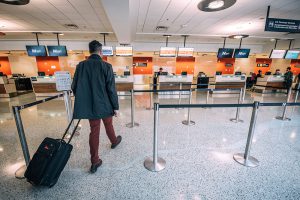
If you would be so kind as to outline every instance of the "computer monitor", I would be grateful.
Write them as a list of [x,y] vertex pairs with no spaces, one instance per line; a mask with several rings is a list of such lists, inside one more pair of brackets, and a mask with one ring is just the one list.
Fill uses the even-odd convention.
[[162,72],[161,75],[168,75],[168,72]]
[[216,74],[217,75],[222,75],[222,72],[221,71],[217,71]]
[[130,71],[124,71],[124,76],[130,76]]
[[186,76],[188,74],[186,73],[188,72],[184,71],[180,73],[182,74],[180,75]]
[[242,75],[242,72],[235,72],[235,75]]
[[2,72],[0,72],[0,76],[4,76],[4,73]]
[[271,75],[273,73],[269,72],[266,72],[265,75]]
[[45,76],[46,75],[45,72],[38,72],[38,76]]

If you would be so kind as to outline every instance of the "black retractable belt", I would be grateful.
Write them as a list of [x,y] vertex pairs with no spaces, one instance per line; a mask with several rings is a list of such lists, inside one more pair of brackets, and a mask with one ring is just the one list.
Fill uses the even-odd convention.
[[[76,125],[73,130],[70,138],[68,142],[67,141],[68,145],[71,141],[76,131],[81,120],[79,119],[77,123],[76,124]],[[62,138],[63,141],[65,137],[70,128],[72,123],[73,123],[74,119],[72,117],[72,119],[64,133],[64,134]]]

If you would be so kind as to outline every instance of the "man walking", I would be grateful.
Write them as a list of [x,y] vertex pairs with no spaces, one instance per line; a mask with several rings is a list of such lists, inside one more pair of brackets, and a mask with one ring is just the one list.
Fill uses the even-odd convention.
[[72,85],[72,89],[75,95],[74,114],[74,119],[88,119],[90,126],[90,133],[89,140],[91,159],[92,164],[90,170],[91,173],[95,173],[102,163],[98,153],[99,149],[100,121],[103,121],[107,135],[111,143],[111,148],[113,149],[121,142],[122,138],[121,136],[116,137],[114,130],[112,117],[117,115],[119,107],[117,93],[115,87],[115,82],[112,65],[103,61],[101,57],[102,53],[102,44],[95,40],[89,43],[89,49],[91,56],[86,60],[79,63],[76,68]]
[[293,73],[291,71],[291,67],[287,67],[286,72],[284,75],[284,83],[287,90],[287,94],[288,94],[291,88],[293,81]]

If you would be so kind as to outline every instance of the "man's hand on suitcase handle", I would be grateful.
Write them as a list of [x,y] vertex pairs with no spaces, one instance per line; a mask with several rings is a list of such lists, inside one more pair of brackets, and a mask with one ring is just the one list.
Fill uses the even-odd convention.
[[119,111],[118,110],[114,110],[114,116],[117,117],[119,116]]

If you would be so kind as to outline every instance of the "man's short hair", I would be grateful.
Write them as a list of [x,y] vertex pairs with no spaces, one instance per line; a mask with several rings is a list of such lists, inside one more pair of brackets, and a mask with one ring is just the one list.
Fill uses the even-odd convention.
[[287,67],[287,70],[291,70],[291,67]]
[[100,51],[101,53],[102,49],[102,44],[98,41],[96,40],[94,40],[90,42],[89,45],[89,51],[91,54],[94,53],[98,53]]

